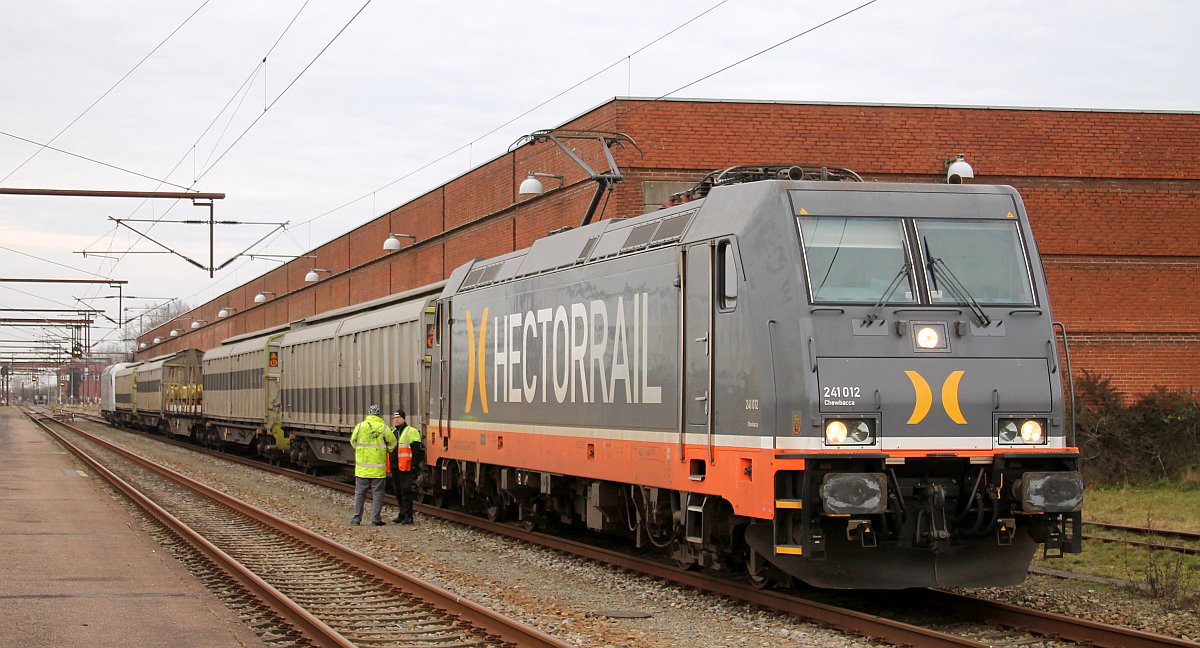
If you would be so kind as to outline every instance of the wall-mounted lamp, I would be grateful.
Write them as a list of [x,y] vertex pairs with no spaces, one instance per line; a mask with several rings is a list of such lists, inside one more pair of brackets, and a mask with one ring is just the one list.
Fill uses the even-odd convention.
[[147,344],[144,342],[143,342],[139,344],[139,350],[143,350],[147,348]]
[[173,337],[177,337],[180,333],[181,332],[177,329],[172,329],[170,332],[170,336]]
[[268,296],[276,296],[276,293],[272,291],[261,291],[255,296],[254,301],[256,303],[264,303],[268,301]]
[[318,273],[324,273],[333,274],[330,270],[318,268],[313,268],[305,275],[304,281],[310,283],[319,281],[320,277]]
[[950,184],[961,184],[964,179],[969,179],[974,178],[974,173],[973,168],[965,159],[964,154],[958,154],[955,158],[949,159],[944,161],[947,183]]
[[192,322],[191,327],[193,329],[198,329],[203,325],[209,322],[206,320],[196,320]]
[[406,238],[411,239],[415,245],[417,239],[415,235],[407,234],[390,233],[388,237],[383,244],[383,249],[391,251],[398,250],[401,248],[400,238]]
[[229,306],[224,306],[218,311],[217,315],[219,318],[223,318],[227,317],[232,314],[237,312],[237,309]]
[[161,343],[162,339],[161,337],[155,337],[152,342],[152,343],[157,345],[157,344]]
[[527,194],[540,195],[545,192],[542,182],[537,178],[556,178],[559,182],[557,189],[563,186],[564,177],[562,175],[538,172],[529,172],[526,179],[519,186],[518,193],[522,195],[529,195]]

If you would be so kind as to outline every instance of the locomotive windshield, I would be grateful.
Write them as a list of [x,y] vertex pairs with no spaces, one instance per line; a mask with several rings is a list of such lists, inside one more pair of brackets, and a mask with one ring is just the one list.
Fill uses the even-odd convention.
[[824,217],[808,218],[801,217],[799,221],[805,252],[810,290],[814,303],[903,303],[914,303],[910,258],[903,225],[901,219]]
[[[1034,305],[1032,282],[1021,236],[1015,221],[978,220],[823,217],[798,217],[812,303],[861,304],[975,304]],[[911,259],[920,258],[921,288],[915,290],[917,272]]]
[[931,304],[959,304],[972,299],[981,304],[1030,305],[1034,303],[1030,277],[1021,239],[1014,221],[949,220],[930,220],[916,220],[916,229],[926,269]]

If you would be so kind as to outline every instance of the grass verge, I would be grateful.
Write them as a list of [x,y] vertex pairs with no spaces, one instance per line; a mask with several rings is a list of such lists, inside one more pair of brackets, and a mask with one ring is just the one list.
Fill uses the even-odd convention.
[[[1039,553],[1034,564],[1054,569],[1127,581],[1142,594],[1160,600],[1169,607],[1197,611],[1200,607],[1200,555],[1188,555],[1175,552],[1151,550],[1126,544],[1085,540],[1083,554],[1069,554],[1060,559],[1043,560]],[[1161,484],[1152,486],[1093,488],[1085,493],[1084,520],[1115,524],[1200,533],[1200,491],[1192,485]],[[1145,542],[1196,547],[1195,543],[1169,538],[1148,538],[1099,530],[1085,525],[1084,534]]]

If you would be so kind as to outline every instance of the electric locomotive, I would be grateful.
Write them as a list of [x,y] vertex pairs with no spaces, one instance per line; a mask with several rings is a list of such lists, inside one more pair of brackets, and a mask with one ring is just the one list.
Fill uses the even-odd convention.
[[[115,424],[119,404],[124,407],[121,409],[129,410],[132,406],[132,383],[130,383],[124,392],[119,391],[117,385],[117,375],[123,371],[139,363],[117,363],[104,368],[101,379],[101,413],[102,417]],[[132,377],[132,371],[125,371],[131,382]]]
[[1081,484],[1077,450],[1067,444],[1059,354],[1041,265],[1022,201],[1014,188],[1001,186],[862,183],[848,170],[745,166],[714,174],[670,207],[631,219],[612,219],[540,239],[530,248],[456,268],[436,303],[429,399],[427,492],[531,525],[573,523],[668,550],[681,565],[745,569],[760,585],[797,579],[822,587],[996,586],[1021,582],[1039,542],[1048,556],[1080,551]]

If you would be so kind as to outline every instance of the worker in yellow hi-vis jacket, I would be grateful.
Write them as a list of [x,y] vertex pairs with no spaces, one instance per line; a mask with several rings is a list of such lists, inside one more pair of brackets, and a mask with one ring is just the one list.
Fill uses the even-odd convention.
[[396,437],[380,416],[381,408],[377,405],[369,405],[367,417],[355,427],[351,435],[350,442],[355,451],[355,472],[356,480],[354,502],[354,512],[350,523],[357,525],[361,524],[365,497],[368,488],[372,493],[372,524],[378,526],[384,525],[381,515],[385,490],[387,461],[388,453],[396,448]]

